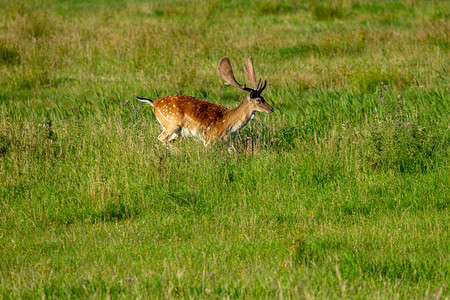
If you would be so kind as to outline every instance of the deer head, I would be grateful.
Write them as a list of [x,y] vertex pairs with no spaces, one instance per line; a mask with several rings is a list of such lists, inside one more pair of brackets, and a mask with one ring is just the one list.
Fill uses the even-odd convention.
[[249,57],[244,68],[247,75],[247,80],[252,84],[253,88],[250,88],[245,85],[239,84],[236,80],[228,57],[224,57],[219,61],[218,72],[219,70],[219,75],[225,82],[225,84],[232,85],[236,87],[245,91],[249,92],[245,100],[248,101],[247,106],[254,111],[266,112],[267,113],[272,113],[274,109],[265,101],[261,94],[266,87],[267,83],[265,80],[263,85],[260,78],[258,82],[256,82],[255,73],[253,65],[252,57]]

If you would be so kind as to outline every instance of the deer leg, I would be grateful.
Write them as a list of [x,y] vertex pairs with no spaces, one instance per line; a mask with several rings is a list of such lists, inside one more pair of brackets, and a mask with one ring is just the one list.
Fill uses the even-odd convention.
[[177,138],[178,136],[177,130],[178,132],[180,128],[178,127],[174,127],[172,128],[166,127],[163,131],[158,137],[158,141],[159,139],[162,143],[166,143],[171,141]]
[[211,138],[205,135],[203,135],[203,143],[205,147],[208,147],[211,143]]
[[179,137],[179,135],[177,131],[179,131],[180,128],[178,127],[174,127],[176,128],[165,128],[163,132],[158,136],[158,140],[159,140],[163,143],[165,147],[170,148],[175,148],[170,144],[169,143]]
[[180,135],[176,132],[174,132],[167,138],[167,142],[170,142],[178,138],[179,136]]
[[158,136],[158,140],[162,142],[162,143],[166,143],[168,137],[168,133],[165,131],[164,131]]
[[233,139],[230,134],[229,136],[228,134],[227,141],[227,145],[228,143],[227,149],[230,154],[236,153],[236,149],[234,147]]

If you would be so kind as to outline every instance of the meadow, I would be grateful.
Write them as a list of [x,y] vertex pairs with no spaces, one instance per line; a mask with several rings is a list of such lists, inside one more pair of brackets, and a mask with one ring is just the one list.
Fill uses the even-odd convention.
[[[192,0],[146,1],[96,0],[0,1],[0,298],[260,298],[448,299],[450,262],[449,211],[449,137],[450,1],[390,1],[348,0],[301,1],[287,0],[259,1]],[[229,153],[221,142],[207,148],[194,139],[180,139],[175,142],[179,152],[168,151],[157,139],[160,129],[150,107],[134,100],[136,95],[153,99],[170,94],[188,94],[230,107],[236,107],[246,93],[224,84],[216,72],[220,57],[229,56],[239,82],[245,81],[242,65],[251,54],[257,75],[269,82],[263,96],[276,111],[270,115],[260,114],[235,137],[236,153]]]

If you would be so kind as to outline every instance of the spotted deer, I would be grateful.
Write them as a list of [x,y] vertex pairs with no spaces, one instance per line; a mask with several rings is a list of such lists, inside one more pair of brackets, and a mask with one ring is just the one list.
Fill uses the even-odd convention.
[[163,128],[163,132],[157,138],[168,147],[170,142],[181,136],[190,137],[197,137],[204,141],[205,146],[209,145],[212,141],[223,139],[231,142],[231,138],[252,119],[254,118],[256,111],[272,113],[274,109],[269,105],[261,95],[267,84],[266,80],[263,85],[261,79],[257,82],[255,78],[255,73],[251,56],[249,57],[244,68],[247,75],[247,80],[252,84],[253,88],[239,84],[236,80],[228,57],[223,57],[219,63],[218,69],[219,75],[225,82],[225,84],[232,85],[248,93],[242,102],[235,109],[230,109],[215,103],[190,96],[182,95],[172,95],[153,100],[140,97],[136,97],[139,101],[152,105],[155,116]]

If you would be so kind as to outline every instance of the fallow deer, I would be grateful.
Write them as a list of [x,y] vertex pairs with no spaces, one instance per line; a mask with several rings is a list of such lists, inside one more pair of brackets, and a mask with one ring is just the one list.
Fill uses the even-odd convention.
[[220,60],[218,68],[219,75],[225,82],[225,84],[232,85],[247,92],[247,95],[237,108],[230,109],[212,102],[185,95],[173,95],[160,98],[153,101],[149,99],[140,97],[136,97],[139,101],[152,105],[155,116],[163,128],[163,132],[157,138],[167,146],[172,141],[181,136],[189,137],[192,136],[200,138],[206,146],[211,142],[222,139],[228,139],[230,142],[232,137],[254,117],[256,111],[272,113],[274,109],[269,105],[261,95],[267,84],[266,80],[263,85],[261,79],[256,82],[252,58],[249,57],[244,68],[247,75],[247,80],[252,84],[253,88],[239,84],[236,80],[228,57],[224,57]]

